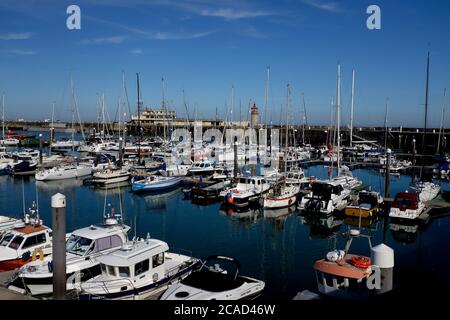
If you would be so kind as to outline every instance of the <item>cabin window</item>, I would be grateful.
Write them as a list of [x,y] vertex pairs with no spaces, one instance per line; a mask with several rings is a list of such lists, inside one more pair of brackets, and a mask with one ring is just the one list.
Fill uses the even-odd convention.
[[152,258],[152,268],[158,267],[164,263],[164,253],[159,253],[161,254],[155,255]]
[[23,249],[29,248],[43,243],[46,241],[45,235],[46,234],[42,233],[41,234],[29,237],[25,240],[23,247]]
[[136,276],[141,274],[149,270],[149,259],[145,260],[136,264],[135,267],[134,275]]
[[95,240],[95,245],[94,252],[98,252],[110,249],[116,247],[121,246],[122,242],[119,236],[115,235],[114,236],[106,237],[99,239]]
[[2,246],[6,247],[14,236],[13,234],[6,234],[3,238],[0,244],[0,246]]
[[107,270],[109,275],[112,276],[116,276],[116,272],[114,267],[112,266],[107,266]]
[[130,271],[129,267],[120,267],[118,268],[119,274],[120,277],[124,277],[126,278],[130,276]]
[[106,265],[102,264],[100,264],[101,270],[103,274],[106,274],[107,273],[106,269]]

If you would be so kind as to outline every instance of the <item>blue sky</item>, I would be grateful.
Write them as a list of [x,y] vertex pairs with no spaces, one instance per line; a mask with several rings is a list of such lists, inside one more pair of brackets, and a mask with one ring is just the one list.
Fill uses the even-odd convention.
[[[96,95],[104,92],[110,117],[114,118],[121,89],[122,73],[124,69],[132,110],[136,109],[135,73],[140,71],[142,96],[145,105],[157,106],[161,105],[161,78],[165,77],[166,99],[182,118],[186,115],[183,103],[183,89],[191,114],[195,110],[199,118],[214,118],[217,107],[222,118],[226,104],[230,105],[231,87],[235,87],[235,118],[239,118],[239,105],[242,104],[242,118],[246,118],[248,103],[254,100],[262,110],[267,65],[271,70],[270,93],[270,118],[276,123],[285,111],[287,82],[292,86],[292,120],[299,123],[301,92],[305,94],[309,123],[326,124],[330,123],[331,99],[336,93],[336,67],[339,60],[342,67],[342,119],[348,123],[352,67],[356,70],[356,96],[355,125],[383,125],[385,99],[390,98],[389,122],[391,126],[423,126],[425,72],[427,50],[431,51],[430,106],[429,126],[439,126],[444,88],[450,88],[450,2],[443,0],[428,1],[298,0],[259,1],[241,0],[127,0],[74,0],[70,1],[30,0],[1,0],[0,7],[0,89],[7,97],[7,118],[43,119],[51,117],[52,101],[56,102],[56,116],[60,119],[70,119],[69,78],[72,72],[82,120],[93,120],[96,116]],[[371,3],[381,7],[382,30],[366,29],[366,9]],[[66,25],[66,7],[75,3],[81,7],[81,30],[67,30]]]

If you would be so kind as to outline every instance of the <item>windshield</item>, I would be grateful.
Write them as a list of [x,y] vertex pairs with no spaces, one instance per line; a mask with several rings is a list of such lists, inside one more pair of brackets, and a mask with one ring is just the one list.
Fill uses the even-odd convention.
[[78,255],[83,255],[87,252],[90,247],[92,243],[92,241],[93,240],[74,235],[71,235],[67,242],[66,247],[66,252]]
[[24,239],[22,236],[16,235],[13,239],[9,245],[10,248],[15,249],[19,249]]

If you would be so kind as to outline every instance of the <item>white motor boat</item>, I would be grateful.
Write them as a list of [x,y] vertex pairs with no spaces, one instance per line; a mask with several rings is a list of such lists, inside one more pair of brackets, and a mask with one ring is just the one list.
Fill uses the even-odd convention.
[[[196,270],[191,273],[179,283],[170,286],[166,292],[161,296],[160,300],[236,300],[253,299],[261,295],[265,285],[263,281],[248,277],[239,275],[240,263],[236,259],[223,256],[211,256],[205,260],[200,269]],[[207,264],[214,260],[234,264],[236,269],[235,274],[230,274],[219,265],[210,266]]]
[[412,192],[418,192],[420,197],[421,202],[427,202],[432,200],[437,197],[440,191],[440,186],[432,182],[427,182],[419,181],[410,188]]
[[117,169],[108,168],[108,169],[101,171],[97,172],[93,174],[92,183],[98,185],[105,185],[117,183],[124,182],[129,180],[131,175],[128,169],[121,169],[117,168]]
[[34,202],[33,205],[29,212],[22,221],[18,221],[9,231],[5,232],[0,241],[0,272],[15,270],[32,261],[38,259],[44,259],[44,256],[52,253],[52,246],[51,229],[43,225],[42,221],[39,217],[39,215]]
[[92,174],[92,167],[87,165],[63,165],[65,166],[60,166],[36,172],[35,179],[39,181],[47,181],[68,179],[75,178],[84,177]]
[[59,140],[61,141],[56,141],[51,143],[51,148],[56,150],[73,149],[79,149],[77,148],[83,144],[83,142],[82,141],[70,140]]
[[197,175],[206,176],[212,175],[216,170],[216,169],[213,163],[208,161],[204,161],[202,162],[194,162],[191,167],[191,168],[188,169],[188,173],[187,175],[193,176]]
[[303,197],[300,204],[300,210],[316,213],[330,214],[336,210],[339,211],[344,209],[347,205],[351,190],[347,181],[341,177],[340,177],[329,180],[316,180],[312,183],[311,192]]
[[258,202],[259,198],[270,190],[271,187],[264,177],[252,176],[254,177],[242,177],[240,178],[236,187],[229,189],[220,192],[220,197],[225,200],[225,204],[234,207],[241,208],[249,206],[253,202]]
[[[93,277],[98,276],[101,272],[100,265],[96,258],[118,249],[128,241],[127,236],[130,227],[123,224],[113,216],[106,216],[102,225],[94,225],[73,231],[67,241],[66,246],[66,258],[67,290],[73,290],[81,282],[86,281]],[[28,293],[32,295],[50,295],[53,291],[53,256],[48,256],[42,261],[34,261],[22,267],[7,285],[9,289],[23,294]]]
[[95,300],[104,299],[127,300],[139,300],[151,297],[155,297],[160,294],[170,286],[178,282],[200,266],[199,260],[186,255],[179,254],[168,252],[169,248],[167,243],[159,240],[147,238],[126,243],[120,249],[99,257],[97,259],[100,263],[102,273],[99,275],[85,282],[81,283],[79,296],[80,300]]
[[0,145],[7,147],[12,147],[16,146],[21,142],[17,139],[13,138],[8,138],[6,139],[0,140]]

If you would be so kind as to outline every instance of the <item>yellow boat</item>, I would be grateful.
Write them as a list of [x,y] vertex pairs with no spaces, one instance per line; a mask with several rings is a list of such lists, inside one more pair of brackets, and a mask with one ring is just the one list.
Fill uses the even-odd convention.
[[346,216],[366,218],[372,217],[378,214],[381,208],[381,204],[383,203],[383,199],[379,192],[369,191],[363,190],[358,194],[358,198],[355,204],[350,205],[345,208],[344,212]]

